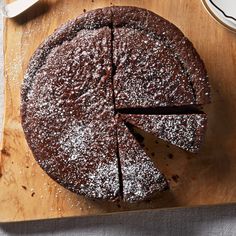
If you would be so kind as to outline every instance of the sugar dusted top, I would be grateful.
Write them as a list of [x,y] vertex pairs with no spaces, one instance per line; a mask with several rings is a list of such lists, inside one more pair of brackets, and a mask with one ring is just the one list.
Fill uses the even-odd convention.
[[[116,200],[121,194],[121,186],[124,185],[123,196],[133,195],[132,201],[144,199],[153,192],[165,189],[166,183],[163,177],[140,148],[126,128],[122,131],[117,130],[117,125],[115,117],[116,109],[125,107],[129,109],[133,107],[152,107],[174,105],[204,104],[210,102],[209,87],[206,71],[203,63],[193,46],[177,27],[164,19],[147,10],[133,7],[109,7],[88,12],[68,22],[58,29],[41,44],[32,57],[25,75],[21,96],[22,100],[21,109],[22,123],[27,141],[36,159],[42,168],[57,182],[76,193],[93,198]],[[130,150],[124,156],[122,163],[119,158],[118,141],[117,136],[128,145],[121,150]],[[163,120],[163,127],[171,127],[172,117]],[[167,137],[172,140],[172,134],[169,130]],[[130,162],[133,158],[137,161],[133,164]],[[144,128],[148,130],[149,126],[144,124]],[[120,164],[125,172],[121,173]],[[194,123],[187,122],[191,127]],[[122,183],[122,173],[125,177]]]

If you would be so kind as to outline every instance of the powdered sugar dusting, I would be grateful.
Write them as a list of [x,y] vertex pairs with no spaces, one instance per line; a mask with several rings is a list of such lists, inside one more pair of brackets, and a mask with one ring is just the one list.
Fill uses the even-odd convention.
[[[53,34],[38,48],[33,56],[25,76],[22,92],[22,122],[27,140],[39,164],[54,180],[70,190],[88,197],[113,200],[119,197],[120,191],[120,185],[117,152],[117,133],[119,142],[120,162],[123,179],[123,190],[124,200],[132,202],[138,200],[142,200],[156,192],[167,188],[167,183],[165,179],[122,123],[116,131],[115,108],[132,107],[178,105],[197,103],[209,98],[204,68],[192,47],[179,30],[166,21],[157,16],[150,17],[150,12],[141,9],[129,7],[112,7],[89,12],[65,24]],[[184,148],[187,142],[193,142],[192,146],[186,146],[190,151],[196,147],[193,136],[194,131],[200,132],[198,137],[202,136],[201,122],[196,124],[190,118],[184,121],[187,127],[194,127],[193,132],[183,128],[183,121],[169,117],[160,122],[158,128],[165,130],[160,137]],[[140,118],[146,128],[151,130],[151,122],[147,125],[147,120]],[[178,41],[176,45],[172,47],[174,40]],[[181,133],[176,140],[176,133]],[[187,47],[189,54],[184,53]],[[175,46],[180,45],[179,51]],[[182,64],[186,65],[184,70]],[[189,67],[187,62],[189,58]]]
[[118,140],[119,152],[121,167],[123,186],[123,197],[124,201],[131,202],[142,200],[152,195],[157,192],[162,191],[166,189],[168,185],[164,177],[157,168],[155,168],[154,164],[141,147],[129,131],[127,127],[121,122],[118,125]]
[[[87,150],[88,146],[91,146],[93,141],[92,134],[93,136],[92,128],[95,128],[90,124],[86,125],[82,122],[78,122],[74,121],[66,130],[66,132],[63,132],[61,138],[59,139],[60,147],[62,151],[61,155],[63,155],[66,153],[69,157],[68,156],[68,161],[75,161],[83,155],[86,155]],[[80,162],[81,166],[85,163]]]
[[176,115],[122,115],[123,119],[128,122],[141,129],[154,135],[158,138],[160,138],[172,144],[180,147],[188,151],[193,152],[198,152],[203,141],[204,136],[206,128],[207,118],[205,114],[190,114],[182,115],[180,114]]
[[[111,120],[111,124],[107,124],[106,122],[99,120],[87,124],[86,121],[73,121],[62,133],[59,142],[60,144],[58,148],[59,152],[59,156],[63,156],[66,157],[64,161],[65,165],[75,170],[73,172],[76,176],[76,180],[70,178],[72,173],[67,172],[63,179],[72,179],[72,184],[79,185],[75,187],[79,189],[79,193],[88,196],[96,198],[110,198],[112,199],[116,197],[119,191],[118,172],[118,165],[115,150],[113,147],[115,141],[114,138],[114,131]],[[71,189],[74,188],[71,184]]]
[[22,109],[22,117],[24,129],[29,142],[35,156],[39,163],[47,172],[52,177],[64,186],[73,191],[93,198],[114,199],[117,197],[119,190],[118,167],[116,153],[116,148],[114,121],[114,108],[112,96],[111,65],[111,58],[109,54],[111,49],[111,34],[110,29],[106,28],[95,30],[81,30],[73,40],[67,41],[52,49],[45,62],[36,73],[33,81],[29,79],[31,77],[26,78],[25,83],[30,82],[25,86],[26,92]]
[[117,108],[137,107],[150,106],[148,107],[163,106],[176,106],[196,103],[191,85],[186,73],[182,68],[177,56],[170,50],[166,46],[161,40],[154,38],[152,34],[148,34],[143,31],[132,29],[114,29],[114,62],[117,68],[114,78],[114,85]]
[[[90,170],[88,173],[88,182],[90,183],[88,187],[84,188],[83,192],[87,195],[91,192],[91,189],[95,189],[93,197],[99,198],[103,198],[104,195],[107,194],[107,191],[110,191],[111,198],[116,198],[119,193],[120,189],[120,185],[118,184],[118,180],[117,163],[114,164],[114,162],[111,162],[107,163],[99,163],[94,172]],[[107,178],[107,176],[114,176],[114,178]]]

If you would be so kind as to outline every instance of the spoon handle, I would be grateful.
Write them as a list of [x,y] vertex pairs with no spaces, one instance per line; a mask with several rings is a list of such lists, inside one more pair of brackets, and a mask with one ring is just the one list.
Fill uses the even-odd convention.
[[4,17],[11,18],[16,16],[23,12],[27,9],[33,5],[40,0],[15,0],[14,2],[4,5],[1,10]]

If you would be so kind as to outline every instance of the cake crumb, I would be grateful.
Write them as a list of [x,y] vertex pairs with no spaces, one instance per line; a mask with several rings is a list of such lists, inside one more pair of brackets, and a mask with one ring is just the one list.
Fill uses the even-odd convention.
[[1,153],[7,156],[10,156],[10,154],[5,148],[4,149],[3,148],[1,152],[3,152]]
[[173,175],[172,178],[176,183],[178,182],[179,178],[180,177],[176,174],[177,175]]
[[168,156],[169,159],[173,159],[173,154],[171,153],[169,153]]
[[21,187],[25,190],[27,190],[27,187],[23,185]]

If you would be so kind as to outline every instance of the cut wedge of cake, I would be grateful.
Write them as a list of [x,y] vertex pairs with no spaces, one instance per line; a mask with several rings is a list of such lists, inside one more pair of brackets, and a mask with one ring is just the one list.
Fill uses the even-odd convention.
[[163,174],[155,167],[153,162],[140,145],[133,135],[126,126],[123,122],[118,122],[117,132],[119,153],[120,167],[121,168],[123,195],[123,200],[127,202],[133,202],[141,200],[146,199],[154,195],[154,194],[168,189],[168,184]]
[[143,115],[135,114],[122,114],[121,116],[124,121],[129,123],[145,131],[154,135],[158,138],[162,139],[187,151],[194,152],[198,152],[203,141],[206,129],[207,122],[207,118],[206,114],[184,114],[162,115],[151,115],[141,114]]

